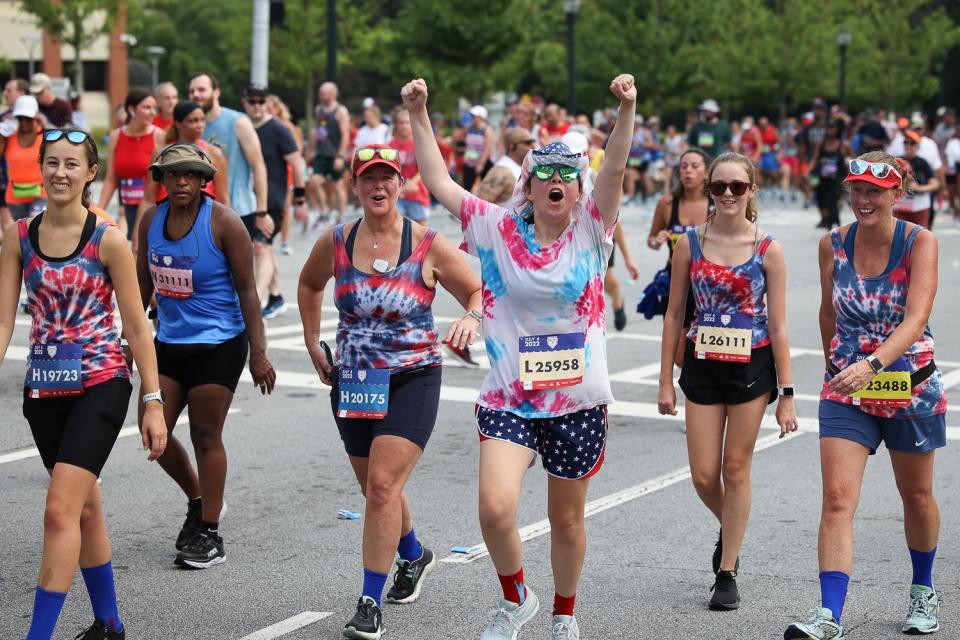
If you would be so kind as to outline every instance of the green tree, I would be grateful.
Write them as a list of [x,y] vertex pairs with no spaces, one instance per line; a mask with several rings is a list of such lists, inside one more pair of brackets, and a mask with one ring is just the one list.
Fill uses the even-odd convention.
[[[23,10],[35,16],[39,27],[43,28],[52,37],[57,38],[74,48],[74,84],[77,91],[82,93],[84,88],[84,75],[82,61],[82,51],[88,47],[100,36],[110,32],[120,0],[20,0]],[[94,23],[100,25],[91,27]]]

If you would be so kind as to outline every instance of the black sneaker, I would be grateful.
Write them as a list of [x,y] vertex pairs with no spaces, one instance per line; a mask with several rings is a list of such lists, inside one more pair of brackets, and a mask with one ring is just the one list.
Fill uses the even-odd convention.
[[436,564],[436,559],[434,553],[423,545],[421,558],[411,562],[403,559],[396,560],[397,567],[394,577],[394,584],[386,596],[384,601],[394,604],[407,604],[416,601],[420,594],[423,578],[433,570]]
[[195,534],[199,532],[202,519],[202,504],[200,500],[192,501],[188,501],[188,510],[185,520],[179,533],[175,545],[177,551],[182,551]]
[[625,310],[625,304],[618,309],[614,309],[614,323],[616,331],[622,331],[625,327],[627,323],[627,316]]
[[[718,574],[720,570],[720,563],[721,561],[723,548],[722,543],[722,528],[718,533],[718,537],[712,559],[712,564],[714,575]],[[738,557],[736,561],[734,573],[739,571],[740,562]]]
[[709,608],[713,610],[733,610],[739,608],[740,604],[740,598],[737,584],[735,578],[737,573],[728,571],[721,571],[717,574],[715,582],[711,590],[713,594],[710,601]]
[[176,563],[179,565],[197,569],[204,569],[226,562],[226,556],[222,536],[201,531],[193,536],[177,556]]
[[74,640],[125,640],[125,628],[118,631],[114,631],[110,629],[100,620],[96,620],[90,628],[76,636]]
[[362,595],[357,604],[357,611],[353,618],[346,624],[342,634],[343,638],[367,640],[379,640],[383,634],[384,628],[381,609],[372,598]]

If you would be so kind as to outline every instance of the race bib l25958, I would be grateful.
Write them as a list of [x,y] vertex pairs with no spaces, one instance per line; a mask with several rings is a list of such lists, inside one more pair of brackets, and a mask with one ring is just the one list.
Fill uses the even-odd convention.
[[576,385],[582,382],[585,365],[585,338],[583,333],[567,333],[554,335],[524,336],[519,338],[519,378],[525,390],[533,390],[563,387]]

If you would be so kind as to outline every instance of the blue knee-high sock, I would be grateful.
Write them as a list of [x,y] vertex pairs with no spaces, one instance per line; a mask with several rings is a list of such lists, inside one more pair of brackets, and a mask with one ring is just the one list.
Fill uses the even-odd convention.
[[97,567],[87,568],[82,568],[81,572],[88,591],[95,619],[104,623],[108,629],[120,632],[123,628],[119,617],[112,564],[109,560],[106,564]]
[[937,549],[935,546],[933,550],[926,552],[918,551],[911,548],[909,551],[913,568],[913,576],[912,583],[925,586],[932,589],[932,572],[933,564]]
[[37,586],[35,593],[35,598],[32,621],[26,640],[51,640],[60,614],[65,602],[66,593],[48,591]]
[[364,575],[362,596],[369,597],[376,601],[377,606],[382,606],[382,593],[388,578],[388,574],[377,572],[364,567]]
[[422,547],[416,536],[414,529],[412,527],[410,532],[400,538],[397,551],[399,556],[404,560],[412,562],[419,559],[422,554]]
[[849,576],[844,573],[836,571],[822,571],[819,575],[821,589],[822,607],[830,609],[836,622],[840,622],[842,611],[846,597],[849,580]]

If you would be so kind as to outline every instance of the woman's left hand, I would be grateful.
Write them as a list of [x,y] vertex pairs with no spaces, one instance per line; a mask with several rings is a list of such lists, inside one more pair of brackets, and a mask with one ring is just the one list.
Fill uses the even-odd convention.
[[848,366],[830,380],[828,386],[832,391],[841,395],[849,396],[865,387],[867,384],[875,375],[871,366],[866,360],[860,360],[852,365]]
[[622,74],[614,78],[610,86],[611,92],[622,102],[636,102],[637,96],[637,90],[633,76],[629,74]]
[[776,409],[776,418],[777,422],[780,427],[780,439],[789,433],[797,431],[799,425],[796,413],[795,401],[793,397],[781,396]]
[[262,395],[269,394],[273,391],[276,379],[276,374],[272,365],[267,358],[265,353],[253,353],[250,358],[249,369],[255,386],[259,387]]
[[443,342],[452,346],[462,349],[474,343],[475,338],[480,326],[479,321],[468,315],[452,323],[446,337]]

